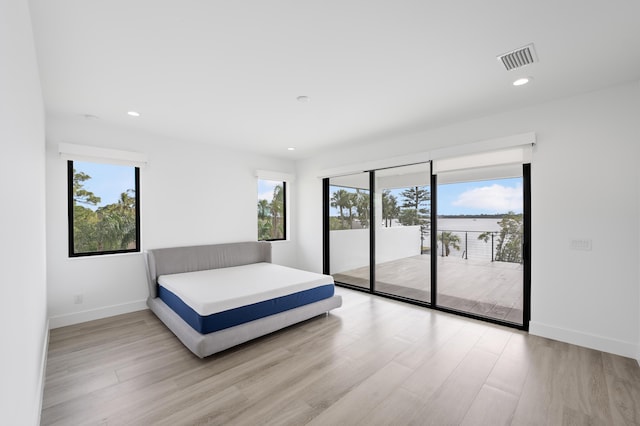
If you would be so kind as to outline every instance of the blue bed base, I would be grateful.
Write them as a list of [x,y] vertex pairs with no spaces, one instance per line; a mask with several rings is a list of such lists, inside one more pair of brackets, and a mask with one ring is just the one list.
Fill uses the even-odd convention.
[[334,284],[329,284],[287,295],[205,316],[200,315],[172,292],[161,286],[158,286],[158,297],[195,330],[202,334],[206,334],[221,330],[252,321],[332,297],[335,289]]

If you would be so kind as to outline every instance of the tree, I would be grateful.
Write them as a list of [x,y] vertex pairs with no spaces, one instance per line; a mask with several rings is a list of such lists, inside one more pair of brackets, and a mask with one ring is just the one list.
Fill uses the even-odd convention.
[[365,192],[360,192],[360,189],[356,189],[355,198],[355,206],[358,218],[363,229],[369,227],[370,212],[370,198],[369,193]]
[[330,203],[331,207],[337,208],[339,212],[340,221],[341,227],[340,229],[346,229],[345,222],[344,209],[348,207],[350,203],[349,196],[350,193],[344,189],[337,189],[333,194],[331,198]]
[[83,184],[92,178],[84,172],[77,172],[74,168],[73,181],[73,221],[74,253],[83,253],[129,249],[131,244],[136,242],[137,233],[136,224],[136,199],[135,190],[129,189],[122,193],[117,202],[94,209],[85,206],[96,206],[101,202],[101,198],[85,188]]
[[97,226],[97,234],[99,241],[99,250],[120,250],[127,249],[130,243],[135,242],[136,238],[135,195],[135,190],[129,189],[121,194],[117,202],[98,208],[96,212],[99,219]]
[[73,174],[73,200],[75,205],[77,203],[95,206],[101,202],[101,198],[89,191],[84,188],[84,182],[92,178],[84,172],[77,172],[74,167]]
[[284,238],[284,222],[283,218],[284,206],[284,189],[282,185],[275,185],[273,193],[273,198],[270,204],[270,209],[272,216],[272,222],[271,235],[272,239],[279,239]]
[[408,188],[401,192],[402,202],[400,213],[398,218],[401,224],[405,226],[411,226],[420,225],[421,246],[419,251],[422,253],[425,238],[429,233],[429,221],[430,209],[428,208],[430,200],[430,193],[426,186],[417,186]]
[[97,225],[99,220],[96,212],[86,207],[79,205],[73,205],[73,215],[74,253],[94,252],[98,250]]
[[258,214],[258,240],[267,240],[271,239],[271,232],[272,228],[271,217],[270,203],[265,199],[260,199],[257,204]]
[[[498,223],[501,226],[498,235],[496,247],[495,260],[505,262],[518,263],[522,263],[522,246],[523,224],[523,213],[517,214],[510,210]],[[487,242],[493,232],[486,232],[479,235],[478,239],[483,240]]]
[[438,236],[438,240],[442,243],[444,249],[443,252],[443,256],[449,256],[451,249],[452,248],[456,250],[460,250],[460,237],[456,234],[451,233],[453,232],[448,231],[444,231]]
[[386,227],[391,226],[392,220],[398,217],[400,213],[400,209],[397,203],[397,197],[391,194],[389,190],[384,190],[382,194],[382,214],[385,226]]

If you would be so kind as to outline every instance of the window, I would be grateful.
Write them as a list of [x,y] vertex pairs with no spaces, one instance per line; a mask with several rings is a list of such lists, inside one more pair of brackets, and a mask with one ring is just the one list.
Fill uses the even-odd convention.
[[286,182],[262,179],[258,178],[258,200],[257,204],[258,234],[258,240],[263,241],[286,240]]
[[73,257],[132,252],[140,252],[139,176],[138,167],[75,161],[68,161],[68,206],[69,228],[69,256]]

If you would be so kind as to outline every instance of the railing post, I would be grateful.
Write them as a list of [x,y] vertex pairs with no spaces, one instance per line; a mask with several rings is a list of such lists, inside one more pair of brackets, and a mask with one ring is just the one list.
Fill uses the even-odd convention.
[[464,254],[465,256],[465,260],[468,260],[468,232],[465,232],[465,250]]
[[491,232],[491,260],[493,263],[494,259],[494,232]]

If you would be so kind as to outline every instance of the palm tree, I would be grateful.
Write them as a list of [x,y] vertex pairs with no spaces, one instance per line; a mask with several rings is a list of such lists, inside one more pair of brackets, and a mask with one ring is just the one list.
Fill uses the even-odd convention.
[[355,205],[357,213],[360,223],[363,228],[368,228],[369,226],[370,210],[369,212],[370,202],[370,195],[366,192],[360,192],[360,189],[356,189]]
[[276,185],[274,188],[272,201],[270,205],[270,209],[272,214],[272,239],[284,238],[284,233],[282,215],[284,211],[284,190],[282,185]]
[[399,213],[399,208],[397,204],[397,198],[388,190],[384,190],[382,194],[382,214],[385,226],[386,227],[391,226],[392,220],[398,217]]
[[96,213],[99,220],[97,224],[98,250],[110,250],[127,249],[130,244],[136,242],[136,219],[135,215],[136,203],[134,190],[130,189],[121,194],[117,203],[111,204],[98,208]]
[[459,247],[460,240],[459,236],[449,231],[442,231],[440,235],[439,234],[438,239],[443,245],[444,251],[443,256],[449,256],[451,247],[457,250],[460,250],[460,245]]
[[333,194],[331,198],[330,203],[331,207],[337,208],[339,211],[341,229],[345,229],[344,218],[344,209],[348,206],[349,202],[349,192],[343,189],[337,189]]
[[346,204],[345,208],[348,210],[349,216],[348,215],[349,221],[349,229],[353,229],[353,218],[354,220],[353,210],[356,206],[357,200],[357,195],[356,193],[348,192],[348,195],[346,199]]

